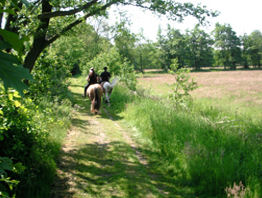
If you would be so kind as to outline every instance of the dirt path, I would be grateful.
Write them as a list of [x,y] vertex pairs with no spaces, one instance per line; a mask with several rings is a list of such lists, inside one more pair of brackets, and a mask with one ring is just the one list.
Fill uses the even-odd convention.
[[102,115],[93,115],[89,114],[89,101],[81,97],[82,88],[76,85],[71,89],[77,99],[76,112],[71,129],[68,134],[61,152],[61,157],[57,172],[58,176],[56,180],[52,197],[76,198],[101,197],[144,197],[188,197],[184,191],[178,191],[174,181],[165,176],[155,172],[152,168],[145,155],[146,150],[138,146],[131,136],[132,130],[122,126],[120,120],[114,120],[104,106]]

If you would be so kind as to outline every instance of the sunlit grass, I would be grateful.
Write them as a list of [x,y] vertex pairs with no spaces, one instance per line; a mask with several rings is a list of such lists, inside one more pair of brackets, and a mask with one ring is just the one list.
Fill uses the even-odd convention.
[[246,119],[251,120],[254,122],[261,122],[262,113],[260,109],[260,106],[255,104],[252,102],[248,103],[239,101],[237,102],[232,98],[228,98],[224,97],[226,98],[213,99],[207,98],[195,98],[194,103],[195,101],[195,108],[201,109],[202,108],[215,108],[222,112],[226,112],[228,114],[235,114],[243,116],[241,117],[246,117]]
[[[245,187],[249,189],[249,197],[261,197],[261,175],[262,169],[261,165],[262,153],[261,138],[262,122],[260,121],[261,113],[255,104],[244,105],[241,101],[233,97],[224,96],[223,98],[196,98],[189,109],[175,109],[164,100],[155,100],[138,97],[134,98],[131,94],[123,90],[118,89],[114,97],[120,106],[123,106],[121,98],[133,97],[133,101],[128,102],[120,115],[133,126],[137,128],[143,143],[154,150],[160,152],[159,159],[159,167],[162,167],[162,171],[170,175],[179,180],[182,184],[190,186],[195,189],[196,196],[205,197],[225,197],[225,188],[233,185],[234,182],[238,183],[241,181]],[[161,82],[157,82],[157,86],[161,87]],[[122,96],[117,99],[118,93]]]
[[[208,105],[217,107],[226,111],[237,112],[241,114],[245,114],[254,119],[261,117],[261,111],[258,110],[262,108],[262,101],[261,99],[262,95],[261,80],[262,71],[230,71],[228,72],[222,71],[218,72],[195,72],[190,74],[195,80],[198,84],[198,89],[197,89],[191,93],[195,101],[200,105]],[[138,86],[145,89],[149,89],[148,93],[159,96],[166,97],[172,92],[172,82],[173,84],[175,79],[173,75],[162,73],[152,73],[148,74],[146,73],[138,79]]]

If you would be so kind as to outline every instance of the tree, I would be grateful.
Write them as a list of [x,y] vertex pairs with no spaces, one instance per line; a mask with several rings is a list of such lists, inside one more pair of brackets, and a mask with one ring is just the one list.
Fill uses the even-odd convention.
[[259,67],[261,66],[262,54],[262,33],[260,31],[256,30],[257,31],[253,31],[248,37],[249,41],[248,55],[249,54],[250,61],[253,66],[257,66]]
[[165,36],[161,35],[161,33],[159,33],[158,38],[158,42],[160,47],[162,51],[162,57],[161,57],[163,60],[162,64],[162,68],[166,70],[170,69],[170,65],[172,64],[172,60],[175,59],[177,59],[179,66],[182,67],[185,65],[186,48],[185,47],[185,38],[183,34],[181,34],[179,30],[176,30],[170,27],[170,25],[168,25],[167,35]]
[[250,44],[251,46],[250,40],[247,34],[244,34],[244,35],[240,37],[240,38],[242,45],[242,64],[243,64],[245,69],[248,69],[250,64]]
[[119,53],[123,59],[123,60],[125,59],[131,63],[131,64],[136,66],[138,65],[135,60],[135,44],[137,40],[138,40],[136,35],[129,30],[124,21],[121,21],[117,26],[116,31],[116,35],[114,36],[114,40],[116,48],[118,49]]
[[212,46],[213,42],[209,35],[202,30],[199,29],[199,25],[196,25],[194,29],[192,31],[188,31],[185,37],[186,37],[186,43],[188,50],[187,59],[186,57],[186,62],[188,66],[193,67],[197,70],[198,70],[203,66],[208,66],[212,64],[213,60],[212,61],[213,56],[212,51]]
[[149,68],[147,69],[154,68],[160,68],[161,64],[160,57],[160,50],[157,46],[157,43],[154,43],[150,41],[145,42],[147,43],[142,43],[137,46],[135,52],[136,50],[136,62],[140,65],[140,69],[141,71],[144,69]]
[[241,62],[241,59],[240,40],[237,36],[235,31],[233,31],[231,26],[229,24],[221,25],[217,23],[214,31],[213,32],[215,40],[214,44],[216,48],[215,56],[216,64],[220,64],[224,66],[226,69],[226,66],[230,66],[231,69],[236,69],[236,64]]
[[[106,1],[100,0],[87,0],[89,1],[77,0],[70,1],[62,0],[31,0],[30,3],[26,3],[27,6],[21,3],[22,1],[17,0],[7,1],[2,1],[1,6],[2,10],[12,10],[12,13],[6,11],[6,20],[5,29],[18,34],[21,36],[27,36],[29,41],[24,49],[24,53],[23,66],[31,71],[33,69],[35,62],[43,50],[75,26],[86,20],[89,17],[105,15],[106,9],[113,5],[131,5],[139,7],[163,14],[167,15],[170,19],[182,21],[185,16],[190,15],[194,16],[203,22],[207,16],[215,16],[217,13],[208,11],[204,7],[196,6],[190,3],[181,3],[170,0],[110,0]],[[4,16],[1,15],[0,22]]]

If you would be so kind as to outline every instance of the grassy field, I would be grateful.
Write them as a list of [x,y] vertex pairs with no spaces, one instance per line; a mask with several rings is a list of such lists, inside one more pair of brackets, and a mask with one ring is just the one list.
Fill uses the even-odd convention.
[[[231,111],[237,111],[241,113],[247,114],[255,119],[262,116],[260,109],[262,108],[262,70],[251,70],[249,71],[226,71],[204,72],[193,72],[189,75],[196,81],[198,85],[198,89],[197,89],[191,93],[196,102],[204,103],[206,104],[218,106],[221,108],[227,109]],[[164,73],[154,73],[154,71],[146,73],[138,79],[138,86],[151,90],[151,93],[155,95],[168,96],[172,91],[172,85],[175,81],[175,77],[170,74]]]
[[[258,70],[252,71],[230,71],[208,72],[195,72],[190,74],[194,80],[199,84],[199,88],[193,92],[193,96],[200,98],[235,98],[237,102],[243,102],[255,104],[262,106],[262,71]],[[147,73],[138,79],[139,85],[152,89],[154,93],[158,93],[164,95],[169,91],[171,91],[171,85],[175,82],[174,78],[171,74],[161,73]]]
[[160,171],[175,178],[179,186],[187,186],[193,189],[196,197],[228,197],[245,197],[240,194],[245,194],[246,197],[262,197],[262,166],[261,162],[262,156],[262,138],[261,105],[260,97],[262,89],[261,84],[261,71],[234,71],[222,72],[215,72],[191,73],[191,76],[197,81],[199,88],[192,93],[194,100],[193,104],[188,108],[177,109],[169,102],[165,99],[172,90],[173,76],[163,73],[146,73],[138,79],[138,86],[148,89],[144,93],[150,92],[150,94],[161,96],[158,101],[151,97],[147,98],[138,96],[129,101],[132,94],[122,89],[115,89],[111,99],[116,104],[112,104],[112,110],[119,112],[118,116],[123,118],[132,126],[136,128],[138,132],[137,136],[139,140],[158,155],[151,158],[156,160]]

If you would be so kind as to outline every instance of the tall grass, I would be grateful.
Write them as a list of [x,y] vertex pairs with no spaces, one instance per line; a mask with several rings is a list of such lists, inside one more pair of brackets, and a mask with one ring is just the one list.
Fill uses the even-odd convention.
[[254,103],[248,104],[242,102],[238,102],[231,97],[224,97],[222,98],[211,98],[213,99],[207,98],[195,98],[194,100],[196,104],[193,106],[199,110],[197,111],[202,111],[207,108],[212,108],[211,112],[217,111],[220,113],[224,112],[224,114],[231,115],[229,114],[234,114],[239,117],[239,116],[243,119],[249,120],[253,120],[250,122],[254,122],[258,124],[262,121],[261,120],[262,114],[260,106]]
[[[119,105],[123,111],[122,115],[129,123],[138,128],[141,136],[148,141],[150,146],[161,154],[159,158],[163,163],[163,167],[169,167],[166,174],[170,174],[193,187],[197,195],[203,197],[226,197],[225,188],[232,186],[234,182],[238,184],[241,180],[247,190],[246,197],[262,197],[262,123],[251,119],[247,115],[229,111],[217,106],[212,106],[202,103],[202,105],[196,104],[192,104],[192,108],[182,109],[174,109],[172,104],[165,101],[158,100],[154,100],[147,98],[131,96],[129,92],[123,89],[115,89],[111,100],[118,102],[113,108]],[[124,105],[129,97],[132,97],[132,102]]]

